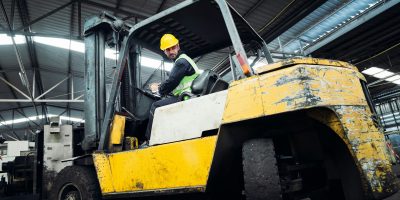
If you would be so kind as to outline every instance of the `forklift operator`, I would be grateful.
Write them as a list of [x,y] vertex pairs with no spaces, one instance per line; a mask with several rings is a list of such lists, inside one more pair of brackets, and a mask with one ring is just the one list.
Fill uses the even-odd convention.
[[144,147],[148,146],[150,138],[155,109],[159,107],[175,103],[179,101],[179,96],[184,92],[191,92],[191,85],[193,81],[199,74],[199,70],[196,65],[194,61],[180,50],[179,41],[174,35],[170,34],[164,34],[160,40],[160,48],[165,54],[168,58],[174,61],[174,65],[171,71],[170,75],[168,79],[161,83],[153,83],[149,85],[151,91],[154,93],[158,92],[160,95],[165,96],[169,94],[173,95],[153,103],[150,110],[149,119],[145,135],[146,141],[140,146]]

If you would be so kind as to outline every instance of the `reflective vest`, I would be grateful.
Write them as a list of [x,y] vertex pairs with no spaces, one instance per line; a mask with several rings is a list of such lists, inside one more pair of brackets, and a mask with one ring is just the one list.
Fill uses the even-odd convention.
[[178,96],[180,95],[184,92],[191,92],[191,85],[193,81],[200,73],[200,72],[195,62],[189,57],[185,54],[181,54],[175,61],[175,63],[180,59],[185,59],[189,62],[191,66],[195,71],[195,73],[194,74],[189,76],[185,76],[180,82],[179,84],[172,92],[174,96]]

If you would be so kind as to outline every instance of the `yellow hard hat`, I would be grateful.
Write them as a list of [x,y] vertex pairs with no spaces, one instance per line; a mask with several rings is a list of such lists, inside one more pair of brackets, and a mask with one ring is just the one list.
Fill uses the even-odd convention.
[[160,49],[164,51],[166,49],[176,45],[180,42],[178,40],[174,35],[170,34],[164,34],[160,40]]

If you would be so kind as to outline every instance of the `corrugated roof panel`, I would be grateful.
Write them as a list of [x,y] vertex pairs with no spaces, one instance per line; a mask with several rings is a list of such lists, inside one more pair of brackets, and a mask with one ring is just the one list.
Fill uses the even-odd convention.
[[[19,16],[17,7],[15,4],[14,17],[14,23],[10,25],[13,26],[15,28],[22,26],[22,22]],[[7,13],[8,17],[10,21],[11,24],[11,9],[12,1],[2,1]],[[3,16],[3,14],[2,13],[0,19],[0,24],[5,27],[8,32],[8,26]]]
[[[0,45],[0,56],[1,54],[0,64],[3,68],[7,68],[18,67],[18,65],[17,58],[12,45]],[[18,44],[17,47],[21,55],[22,61],[26,68],[30,68],[30,61],[28,52],[26,44]]]
[[55,70],[62,72],[67,72],[68,68],[68,50],[50,46],[44,44],[36,43],[36,48],[37,56],[39,61],[39,65],[43,66],[50,67]]
[[159,5],[161,5],[161,2],[164,1],[165,1],[164,5],[162,9],[163,10],[164,10],[171,7],[176,5],[184,1],[182,0],[160,0],[159,3],[160,1]]
[[[72,7],[74,7],[74,16],[78,9],[76,4],[74,5],[70,5],[43,19],[39,21],[31,26],[33,32],[44,33],[56,34],[65,35],[70,35]],[[48,1],[36,0],[34,1],[27,1],[30,19],[31,21],[36,19],[69,2],[64,0],[58,1]],[[74,35],[77,35],[77,27],[74,27]],[[38,4],[42,6],[38,7]],[[74,17],[77,18],[77,15]]]
[[123,8],[132,12],[139,13],[146,16],[150,16],[154,14],[157,10],[162,1],[158,0],[137,0],[135,1],[123,1],[121,4],[121,8]]
[[247,16],[245,17],[253,27],[256,31],[258,31],[270,22],[273,18],[277,16],[278,14],[290,1],[286,0],[276,1],[272,0],[269,0],[265,1],[251,13]]
[[[282,46],[286,46],[288,43],[292,41],[297,37],[310,28],[315,24],[322,20],[326,16],[333,12],[345,4],[349,2],[349,0],[344,1],[338,0],[332,0],[325,3],[320,7],[292,27],[281,35],[279,39],[280,39]],[[269,44],[274,50],[278,50],[279,46],[278,40],[276,38],[274,41]],[[305,39],[309,39],[307,38],[302,38]],[[298,45],[298,41],[296,41],[297,43]]]
[[[362,0],[358,1],[330,1],[324,4],[320,8],[316,9],[322,13],[314,12],[309,15],[306,19],[312,19],[312,23],[302,20],[291,29],[292,33],[297,29],[298,30],[302,25],[307,28],[298,33],[296,33],[296,37],[304,37],[310,40],[309,43],[313,42],[327,33],[327,32],[337,28],[343,25],[348,21],[351,16],[356,16],[356,14],[360,13],[360,10],[364,10],[379,2],[381,0]],[[295,41],[291,40],[286,43],[285,47],[286,51],[292,52],[299,49],[299,43]]]

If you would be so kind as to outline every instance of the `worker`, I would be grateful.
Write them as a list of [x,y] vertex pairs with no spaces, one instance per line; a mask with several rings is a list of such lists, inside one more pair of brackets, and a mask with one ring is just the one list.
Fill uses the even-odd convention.
[[199,70],[193,60],[183,52],[182,52],[180,48],[179,41],[174,35],[170,34],[164,34],[160,40],[160,48],[165,54],[168,58],[174,61],[174,65],[171,71],[170,75],[168,79],[161,83],[153,83],[149,85],[150,89],[153,93],[158,93],[163,96],[172,95],[168,97],[153,103],[150,110],[149,119],[145,135],[146,141],[140,146],[143,148],[148,146],[151,134],[152,125],[154,116],[155,110],[159,107],[175,103],[179,101],[179,96],[184,92],[191,92],[191,85],[193,81],[199,74]]

